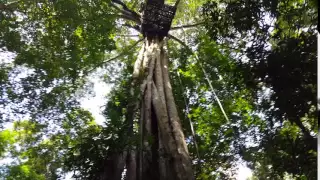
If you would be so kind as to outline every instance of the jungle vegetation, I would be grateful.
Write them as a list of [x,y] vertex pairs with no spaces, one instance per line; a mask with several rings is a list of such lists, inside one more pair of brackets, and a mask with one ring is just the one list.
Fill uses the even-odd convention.
[[[63,179],[70,172],[75,179],[102,180],[149,180],[194,180],[235,179],[237,164],[242,161],[253,170],[252,180],[279,179],[314,180],[317,175],[317,149],[316,134],[318,130],[317,117],[317,39],[318,1],[314,0],[179,0],[131,0],[1,0],[0,5],[0,154],[2,161],[0,168],[0,179],[13,180],[49,180]],[[156,3],[161,8],[164,3],[175,7],[176,11],[168,34],[147,33],[143,30],[148,4]],[[81,106],[80,98],[94,96],[92,79],[97,79],[113,88],[106,96],[102,112],[105,120],[98,124],[91,112]]]

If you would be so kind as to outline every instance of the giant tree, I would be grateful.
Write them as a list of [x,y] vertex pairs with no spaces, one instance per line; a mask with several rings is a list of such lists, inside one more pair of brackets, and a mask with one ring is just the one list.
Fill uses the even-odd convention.
[[[140,106],[139,121],[141,140],[140,146],[132,147],[125,152],[117,153],[111,161],[116,162],[110,162],[111,166],[115,164],[120,166],[113,168],[106,166],[106,169],[114,169],[114,172],[119,173],[114,175],[114,179],[119,179],[122,171],[118,168],[124,168],[124,158],[119,156],[128,156],[128,160],[126,164],[127,172],[127,177],[134,179],[137,177],[144,179],[194,179],[192,171],[191,159],[189,158],[188,151],[185,140],[173,95],[169,77],[168,65],[168,56],[164,46],[165,42],[164,39],[167,35],[179,1],[172,7],[164,4],[164,1],[147,1],[141,15],[128,9],[122,2],[114,1],[113,2],[122,5],[121,14],[126,19],[132,20],[138,23],[132,26],[142,32],[144,37],[144,42],[134,66],[132,85],[132,102],[129,102],[126,117],[130,127],[128,130],[129,135],[133,133],[133,122],[135,117],[135,112]],[[111,170],[104,173],[110,172],[105,178],[110,177]],[[150,137],[153,139],[152,143],[149,141]]]
[[[165,49],[166,38],[179,1],[173,6],[165,5],[163,1],[150,1],[144,4],[141,14],[129,9],[126,4],[120,1],[105,2],[105,1],[80,2],[66,1],[41,1],[37,2],[19,1],[1,4],[2,18],[1,48],[8,51],[15,52],[17,56],[14,61],[15,66],[24,66],[31,69],[30,76],[25,77],[22,87],[24,93],[17,93],[19,87],[15,87],[9,83],[4,86],[2,96],[13,104],[14,113],[29,113],[34,120],[46,118],[52,120],[58,112],[68,111],[69,106],[65,104],[67,100],[75,106],[75,101],[66,99],[85,81],[84,75],[103,63],[104,52],[114,48],[111,36],[105,36],[106,32],[110,33],[115,20],[119,18],[129,22],[123,25],[139,31],[143,36],[143,44],[134,66],[131,85],[131,91],[128,97],[129,101],[126,112],[126,122],[128,126],[126,133],[128,136],[139,133],[141,142],[132,146],[125,145],[122,152],[110,152],[111,159],[106,159],[105,171],[101,174],[101,179],[119,179],[125,166],[127,170],[127,177],[149,179],[193,179],[192,166],[173,95],[172,88],[170,83],[168,55]],[[139,118],[139,132],[133,130],[133,124]],[[9,66],[3,71],[10,72],[13,68]],[[1,105],[9,104],[10,102],[5,102]],[[107,13],[108,9],[114,13]],[[25,105],[29,107],[23,110]]]
[[[284,2],[272,1],[211,1],[202,0],[166,1],[173,6],[165,5],[164,1],[125,1],[83,0],[29,1],[17,0],[0,4],[0,54],[4,51],[14,56],[0,63],[0,121],[15,121],[22,118],[31,121],[22,125],[29,126],[27,138],[9,138],[7,129],[1,133],[1,151],[17,160],[3,171],[7,178],[56,178],[71,171],[76,179],[193,179],[231,179],[233,171],[239,159],[246,160],[260,178],[275,176],[281,178],[286,172],[298,176],[314,177],[314,150],[312,133],[314,124],[314,68],[315,56],[313,32],[300,27],[314,28],[314,10],[308,7],[313,3],[289,0]],[[101,77],[106,82],[114,85],[107,98],[103,113],[105,118],[103,125],[93,125],[90,113],[79,108],[79,98],[92,91],[90,81]],[[264,17],[269,12],[276,22],[273,32]],[[299,32],[293,29],[287,24],[297,24]],[[274,90],[270,96],[263,91],[267,88]],[[295,103],[286,105],[286,98]],[[13,140],[21,149],[14,149]],[[272,167],[265,173],[265,166]],[[273,45],[271,49],[264,46],[269,44]],[[41,128],[32,129],[34,124]],[[296,16],[304,12],[306,16]],[[281,69],[275,73],[272,69]]]

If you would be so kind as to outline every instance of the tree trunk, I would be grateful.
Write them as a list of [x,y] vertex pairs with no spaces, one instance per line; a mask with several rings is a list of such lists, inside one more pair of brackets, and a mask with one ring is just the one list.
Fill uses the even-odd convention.
[[161,179],[188,180],[194,179],[193,174],[191,161],[188,154],[187,145],[186,145],[174,99],[170,82],[168,68],[168,58],[163,46],[163,40],[154,36],[154,38],[145,38],[144,46],[141,50],[140,54],[143,54],[142,59],[138,59],[135,64],[134,77],[139,77],[144,76],[141,86],[141,105],[141,118],[142,132],[143,143],[141,148],[142,152],[140,156],[142,155],[142,163],[138,163],[142,172],[142,179]]
[[100,180],[121,180],[122,174],[125,164],[126,152],[122,153],[118,153],[114,152],[108,156],[108,159],[104,161],[104,164],[103,171],[100,176]]
[[137,180],[136,169],[137,168],[136,163],[136,152],[132,150],[131,150],[129,154],[128,152],[127,163],[127,167],[126,165],[127,170],[126,177],[127,175],[126,180]]
[[[140,85],[140,96],[135,99],[140,99],[140,136],[141,140],[140,147],[127,147],[121,154],[117,154],[109,161],[100,180],[120,180],[122,172],[125,166],[127,171],[126,176],[127,180],[194,180],[191,160],[189,156],[176,106],[173,95],[169,77],[169,70],[168,57],[163,47],[163,38],[154,37],[150,38],[146,37],[144,41],[144,44],[140,51],[138,58],[135,62],[133,76],[134,80],[132,86],[135,87]],[[128,107],[127,122],[129,123],[128,136],[133,136],[133,131],[132,127],[134,116],[134,111],[136,111],[138,102],[130,102]],[[125,156],[127,159],[125,165]]]

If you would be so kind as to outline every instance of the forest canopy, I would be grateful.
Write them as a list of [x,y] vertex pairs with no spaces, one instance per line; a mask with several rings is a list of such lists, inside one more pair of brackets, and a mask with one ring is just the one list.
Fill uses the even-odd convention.
[[[115,0],[1,0],[0,8],[0,163],[0,179],[13,180],[17,179],[30,180],[62,179],[71,174],[72,178],[93,180],[190,179],[208,180],[217,179],[235,179],[239,162],[245,163],[253,172],[251,179],[280,179],[312,180],[317,178],[317,144],[316,134],[318,130],[317,117],[317,43],[318,1],[314,0],[169,0],[123,1]],[[110,93],[106,88],[102,110],[103,122],[98,122],[96,117],[80,104],[84,97],[93,98],[95,94],[93,80],[111,87]],[[169,15],[172,11],[174,15],[169,31],[161,34],[158,29],[165,27],[161,24],[152,30],[146,28],[147,20]]]

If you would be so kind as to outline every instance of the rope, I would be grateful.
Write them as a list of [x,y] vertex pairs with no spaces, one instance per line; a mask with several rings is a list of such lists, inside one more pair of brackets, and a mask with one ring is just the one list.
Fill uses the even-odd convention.
[[228,118],[222,105],[217,95],[216,94],[212,85],[212,83],[209,78],[208,75],[205,70],[201,62],[196,54],[195,53],[196,59],[199,63],[203,72],[208,83],[214,96],[214,97],[218,104],[224,116],[227,121],[228,122],[229,122],[229,118]]
[[[183,97],[186,109],[186,118],[188,119],[190,126],[194,143],[198,159],[198,163],[199,167],[200,167],[201,161],[198,147],[197,143],[194,129],[192,121],[190,117],[188,116],[189,112],[189,106],[186,99],[185,95],[182,93],[182,95]],[[184,88],[182,87],[184,87],[180,76],[180,74],[177,70],[178,79],[179,77],[179,82],[181,86],[181,91],[184,92]],[[169,49],[168,40],[167,42],[167,50],[169,54]],[[199,168],[200,169],[201,171],[201,168]]]
[[[195,147],[198,159],[198,163],[199,167],[201,163],[200,159],[200,156],[197,143],[194,129],[192,121],[190,117],[188,116],[189,112],[189,106],[186,100],[186,98],[183,92],[182,94],[186,108],[186,116],[189,122],[192,134]],[[177,73],[181,87],[182,91],[184,91],[182,80],[181,79],[180,74],[177,70]]]
[[[209,78],[209,77],[204,68],[196,53],[191,53],[195,55],[196,59],[196,61],[198,61],[204,74],[209,86],[210,87],[215,99],[217,102],[224,116],[227,121],[228,122],[229,122],[229,118],[228,118],[222,105],[217,95],[216,94],[212,85],[212,83]],[[172,38],[175,40],[185,47],[191,52],[193,52],[193,50],[183,42],[177,38],[173,37],[175,36],[168,36]],[[182,26],[182,29],[184,33],[185,37],[186,35],[186,34],[184,29]]]

